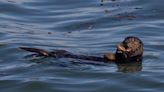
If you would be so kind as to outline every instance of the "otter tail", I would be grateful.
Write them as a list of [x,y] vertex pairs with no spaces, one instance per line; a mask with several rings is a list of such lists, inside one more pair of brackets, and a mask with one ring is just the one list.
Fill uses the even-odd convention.
[[31,52],[34,52],[40,55],[41,56],[50,56],[50,53],[49,52],[42,49],[35,48],[23,47],[19,47],[20,49]]

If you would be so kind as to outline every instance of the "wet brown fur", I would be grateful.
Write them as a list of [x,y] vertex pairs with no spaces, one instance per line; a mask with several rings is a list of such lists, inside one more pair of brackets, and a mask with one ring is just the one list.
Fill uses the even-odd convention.
[[139,38],[130,36],[131,37],[126,37],[122,43],[121,43],[123,47],[124,49],[125,47],[125,51],[121,51],[117,48],[115,55],[116,59],[116,62],[119,63],[124,63],[128,62],[127,63],[131,62],[142,61],[143,49],[143,43]]

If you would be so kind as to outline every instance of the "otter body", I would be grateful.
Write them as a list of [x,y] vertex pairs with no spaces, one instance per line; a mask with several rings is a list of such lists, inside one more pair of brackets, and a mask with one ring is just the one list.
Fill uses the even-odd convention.
[[116,51],[113,55],[113,53],[105,53],[103,57],[92,56],[78,55],[71,53],[65,50],[57,50],[51,51],[51,52],[40,49],[34,48],[21,47],[19,48],[30,52],[34,52],[36,53],[35,56],[43,56],[47,57],[64,58],[70,58],[79,59],[95,61],[110,63],[108,62],[114,62],[119,64],[120,63],[125,63],[138,62],[142,61],[143,49],[143,45],[142,41],[139,38],[131,36],[130,37],[126,37],[121,43],[117,45]]

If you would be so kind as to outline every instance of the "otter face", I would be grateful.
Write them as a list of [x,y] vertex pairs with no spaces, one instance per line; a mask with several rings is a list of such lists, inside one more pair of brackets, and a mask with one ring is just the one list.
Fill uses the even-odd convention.
[[143,52],[143,45],[142,41],[138,38],[136,37],[132,37],[132,36],[130,37],[126,37],[123,42],[117,45],[117,48],[115,56],[116,56],[116,62],[123,62],[121,63],[135,61],[141,60]]

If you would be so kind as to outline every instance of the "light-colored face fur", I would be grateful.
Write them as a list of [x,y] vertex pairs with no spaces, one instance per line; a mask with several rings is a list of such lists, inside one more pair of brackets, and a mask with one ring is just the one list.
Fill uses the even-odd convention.
[[142,55],[143,53],[143,44],[141,40],[135,37],[129,37],[125,38],[125,40],[123,42],[124,45],[125,43],[125,48],[128,49],[132,50],[130,51],[131,55],[131,56]]
[[120,53],[124,54],[125,58],[129,57],[138,56],[136,55],[141,55],[142,57],[143,51],[143,44],[141,40],[139,38],[135,37],[128,37],[126,38],[125,39],[125,40],[117,46],[117,50],[116,53]]

